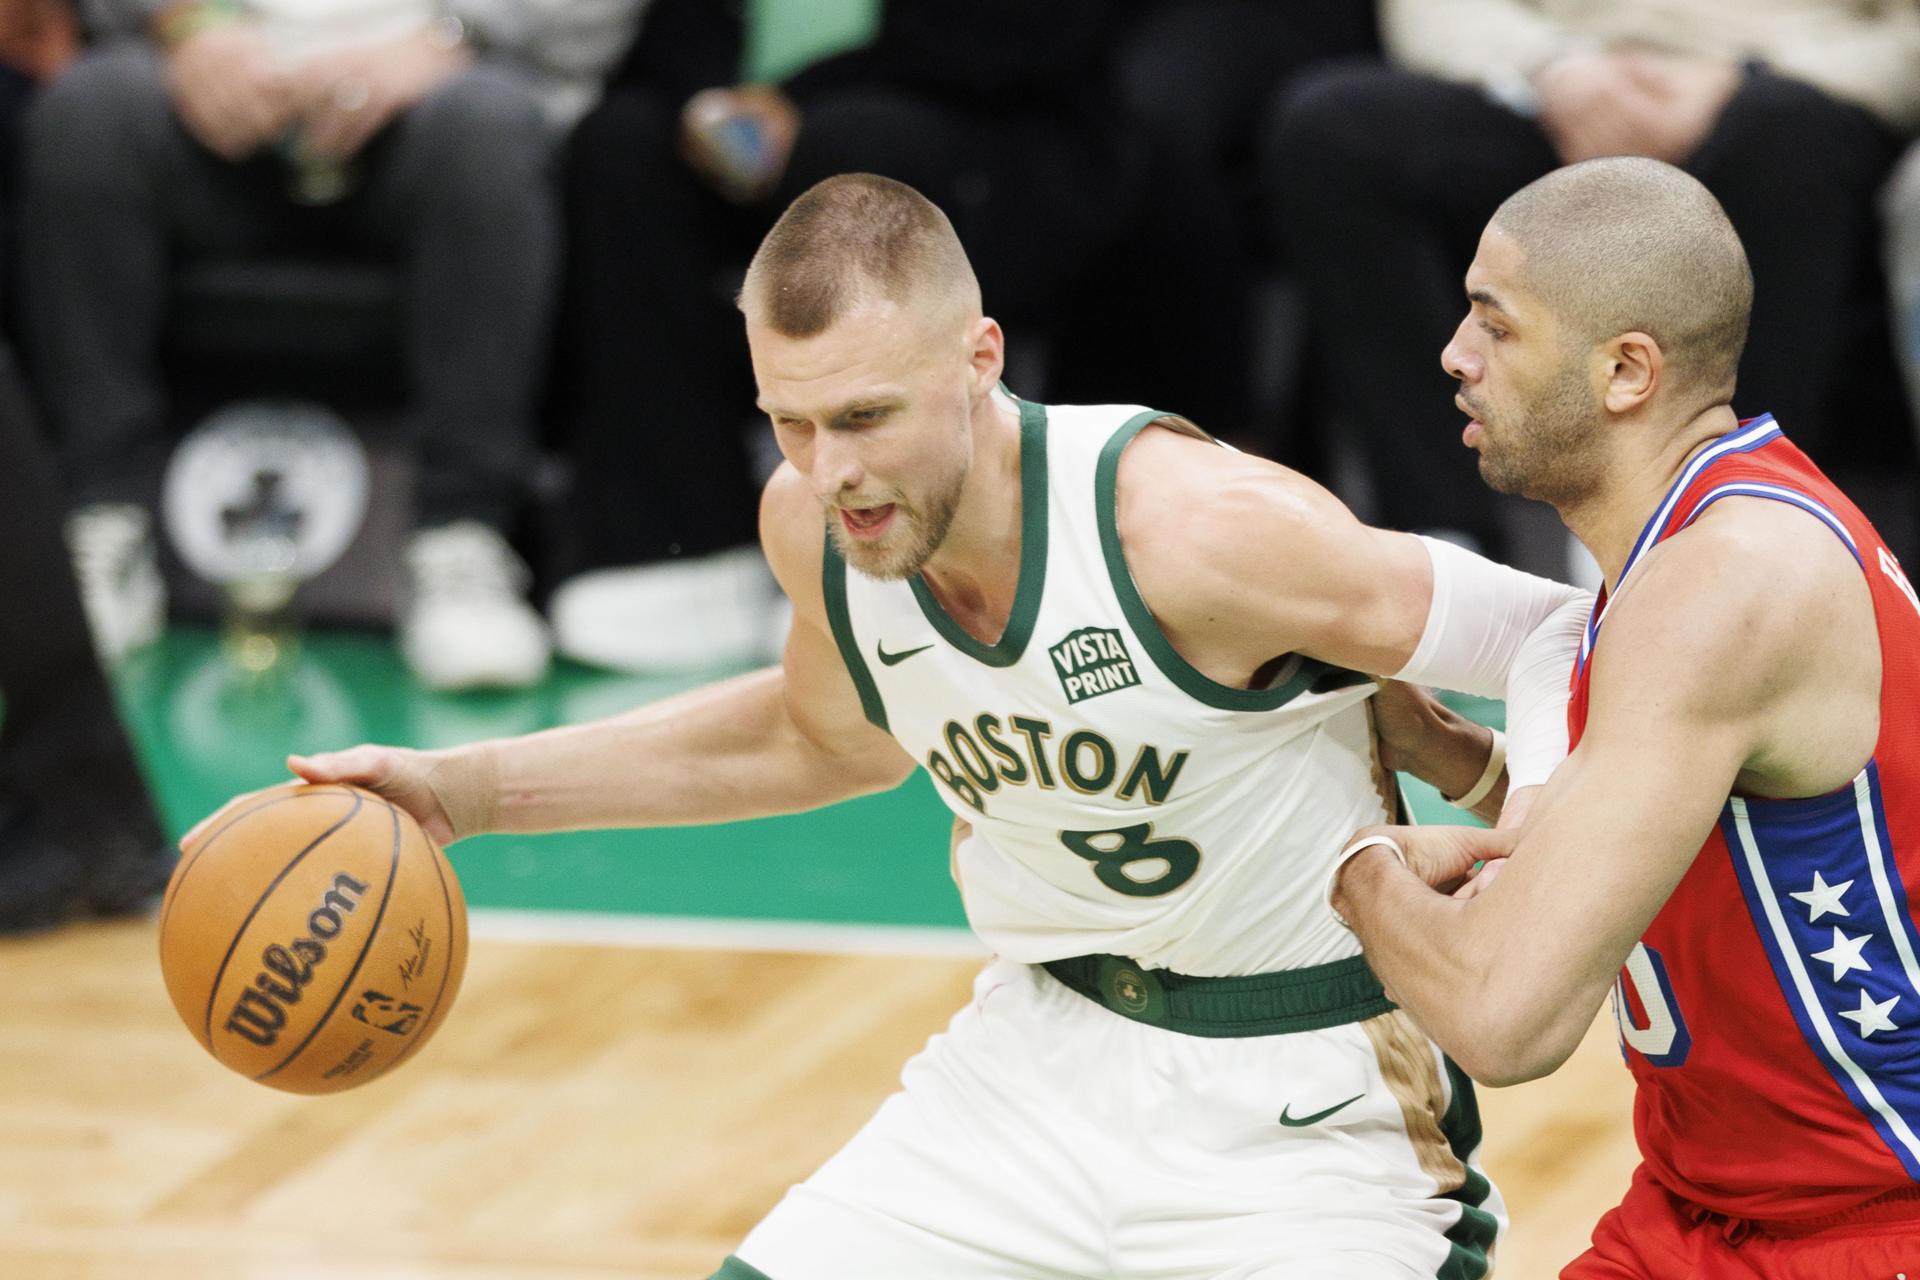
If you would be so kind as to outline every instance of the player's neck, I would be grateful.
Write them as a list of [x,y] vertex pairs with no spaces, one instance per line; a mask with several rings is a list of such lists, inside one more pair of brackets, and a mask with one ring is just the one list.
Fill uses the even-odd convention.
[[1017,404],[997,392],[983,400],[973,419],[975,458],[946,537],[922,571],[923,580],[952,619],[984,642],[995,643],[1004,630],[1018,586],[1022,563],[1022,487],[1020,411]]
[[1628,428],[1618,433],[1622,446],[1587,499],[1560,508],[1563,521],[1591,553],[1602,570],[1609,593],[1617,589],[1639,535],[1664,500],[1676,479],[1698,452],[1739,424],[1731,408],[1719,405],[1692,418],[1680,427]]

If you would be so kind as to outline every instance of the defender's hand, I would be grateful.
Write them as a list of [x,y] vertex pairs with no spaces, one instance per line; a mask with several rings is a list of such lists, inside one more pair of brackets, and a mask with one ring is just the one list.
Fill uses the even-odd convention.
[[1417,685],[1380,678],[1372,702],[1383,767],[1398,772],[1415,772],[1444,751],[1442,745],[1457,718],[1427,690]]
[[1498,861],[1509,856],[1519,839],[1519,831],[1448,825],[1425,826],[1378,826],[1365,828],[1355,834],[1350,844],[1364,839],[1383,836],[1392,839],[1404,853],[1408,867],[1429,886],[1450,894],[1461,887],[1477,863]]

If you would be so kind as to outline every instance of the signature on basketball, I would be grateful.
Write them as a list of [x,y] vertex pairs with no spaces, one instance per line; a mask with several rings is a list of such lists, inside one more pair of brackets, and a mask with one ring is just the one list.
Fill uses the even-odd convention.
[[408,937],[414,942],[415,954],[399,963],[398,972],[403,988],[409,988],[413,979],[423,974],[431,953],[432,941],[426,934],[423,920],[408,930]]

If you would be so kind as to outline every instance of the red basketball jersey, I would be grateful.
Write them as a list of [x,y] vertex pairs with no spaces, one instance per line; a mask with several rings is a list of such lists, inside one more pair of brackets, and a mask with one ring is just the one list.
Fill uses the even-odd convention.
[[[1828,795],[1799,801],[1728,797],[1715,830],[1629,957],[1613,992],[1623,1054],[1636,1079],[1635,1129],[1649,1171],[1670,1191],[1712,1211],[1740,1218],[1794,1219],[1826,1216],[1920,1181],[1920,949],[1909,899],[1920,886],[1920,598],[1867,519],[1766,416],[1747,422],[1693,456],[1639,536],[1620,578],[1624,582],[1653,544],[1683,531],[1714,502],[1732,495],[1794,504],[1824,522],[1857,558],[1872,591],[1883,666],[1879,737],[1873,757],[1851,783]],[[1577,745],[1587,717],[1590,662],[1608,606],[1600,595],[1575,669],[1569,713],[1570,740]]]

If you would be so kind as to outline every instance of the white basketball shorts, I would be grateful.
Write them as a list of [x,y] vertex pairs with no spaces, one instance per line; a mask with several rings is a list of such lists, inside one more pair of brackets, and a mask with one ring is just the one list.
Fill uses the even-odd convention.
[[1214,1039],[1133,1021],[1067,987],[1040,968],[996,959],[978,976],[972,1001],[903,1070],[903,1085],[840,1153],[788,1194],[743,1243],[721,1274],[788,1280],[1218,1280],[1400,1280],[1404,1277],[1482,1280],[1506,1218],[1500,1197],[1474,1163],[1480,1127],[1471,1085],[1399,1010],[1313,1031]]

